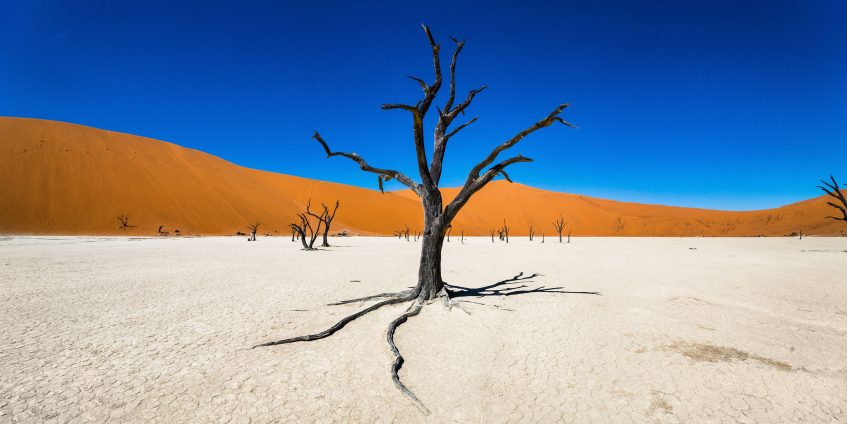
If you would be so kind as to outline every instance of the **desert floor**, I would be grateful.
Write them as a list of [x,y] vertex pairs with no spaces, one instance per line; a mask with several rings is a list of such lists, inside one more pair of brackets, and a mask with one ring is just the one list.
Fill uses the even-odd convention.
[[[329,302],[406,288],[415,281],[420,244],[391,238],[340,238],[324,251],[305,252],[287,238],[262,238],[251,244],[242,237],[171,239],[5,237],[0,240],[0,422],[84,421],[235,422],[372,422],[708,422],[847,422],[847,238],[660,238],[575,238],[571,244],[528,242],[524,236],[505,244],[481,237],[445,243],[444,278],[456,286],[481,287],[518,275],[542,275],[499,287],[482,297],[459,297],[465,311],[434,302],[398,329],[396,340],[407,361],[400,376],[432,412],[427,417],[394,387],[388,375],[393,357],[385,341],[386,325],[405,310],[404,306],[387,307],[351,323],[335,336],[314,342],[250,349],[256,343],[322,330],[363,305],[326,306]],[[596,292],[600,294],[529,292],[542,286],[568,292]]]

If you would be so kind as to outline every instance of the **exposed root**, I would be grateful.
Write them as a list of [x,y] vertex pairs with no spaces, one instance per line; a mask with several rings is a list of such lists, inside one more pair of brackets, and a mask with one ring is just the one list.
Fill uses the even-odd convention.
[[415,395],[408,387],[401,382],[398,373],[404,363],[404,359],[394,341],[394,335],[397,328],[401,325],[406,322],[408,318],[419,314],[424,305],[416,302],[411,309],[400,316],[389,324],[387,332],[387,341],[395,357],[391,374],[392,380],[397,388],[414,402],[427,416],[430,412],[426,407]]
[[347,304],[361,302],[369,300],[384,298],[389,298],[393,299],[402,298],[406,298],[411,295],[411,290],[401,292],[383,293],[375,295],[341,301],[333,303],[328,304],[328,306],[334,306]]
[[350,322],[366,314],[374,311],[384,306],[396,304],[415,299],[411,294],[405,297],[401,297],[390,299],[377,303],[354,314],[347,316],[328,329],[318,333],[269,342],[253,346],[253,348],[271,346],[296,342],[317,340],[328,337],[344,327]]
[[448,291],[445,286],[438,294],[438,297],[442,298],[445,306],[450,312],[455,307],[470,316],[470,312],[463,307],[460,302],[456,300],[451,298],[449,289]]

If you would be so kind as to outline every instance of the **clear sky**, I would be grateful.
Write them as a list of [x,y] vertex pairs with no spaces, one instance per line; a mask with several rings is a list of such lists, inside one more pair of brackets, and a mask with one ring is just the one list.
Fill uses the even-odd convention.
[[199,1],[25,1],[0,1],[0,115],[61,120],[161,139],[214,154],[243,166],[375,188],[377,179],[343,158],[326,159],[319,145],[309,138],[317,128],[334,149],[360,152],[373,166],[394,167],[416,175],[409,113],[379,110],[382,102],[416,102],[421,90],[406,75],[432,78],[431,56],[419,23],[428,23],[443,48],[445,63],[453,46],[449,36],[467,40],[458,68],[459,92],[485,84],[490,88],[476,99],[467,117],[481,115],[480,120],[454,139],[447,153],[442,186],[460,185],[470,167],[496,145],[566,101],[573,105],[562,115],[581,129],[554,126],[531,136],[513,150],[537,161],[513,166],[510,174],[515,181],[547,189],[632,201],[725,209],[749,209],[773,207],[818,195],[817,180],[831,173],[847,180],[847,0],[750,1],[560,1],[551,6],[530,1],[507,2]]

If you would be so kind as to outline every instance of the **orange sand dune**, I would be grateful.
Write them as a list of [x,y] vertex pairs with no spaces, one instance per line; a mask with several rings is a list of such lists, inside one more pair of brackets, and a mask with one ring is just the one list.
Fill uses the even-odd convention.
[[[318,208],[321,202],[342,202],[332,232],[345,230],[351,233],[371,235],[390,234],[408,224],[413,230],[421,228],[421,207],[410,191],[388,193],[245,168],[205,153],[157,140],[60,122],[19,118],[0,118],[0,234],[67,234],[154,235],[161,224],[169,231],[179,229],[182,234],[232,234],[257,220],[262,222],[260,233],[289,235],[289,224],[310,198]],[[836,235],[847,229],[843,223],[823,218],[831,213],[821,197],[770,210],[731,212],[628,203],[554,192],[498,181],[479,192],[456,218],[453,234],[486,235],[506,219],[515,235],[526,234],[531,223],[539,234],[553,234],[552,221],[561,213],[569,222],[568,228],[575,235],[718,236],[783,235],[802,230],[806,234]],[[120,230],[116,216],[127,212],[134,229]],[[444,189],[446,199],[452,197],[457,189]]]

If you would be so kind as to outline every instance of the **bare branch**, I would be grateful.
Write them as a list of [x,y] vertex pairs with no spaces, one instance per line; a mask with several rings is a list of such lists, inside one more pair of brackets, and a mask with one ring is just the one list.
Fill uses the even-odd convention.
[[416,77],[412,76],[408,76],[408,78],[418,82],[424,92],[427,92],[428,88],[429,88],[423,79]]
[[324,149],[328,157],[338,156],[342,156],[352,160],[359,164],[360,168],[364,171],[374,173],[380,175],[379,182],[380,189],[382,192],[382,182],[387,181],[393,178],[397,180],[411,189],[420,196],[420,187],[415,181],[396,170],[377,168],[371,166],[361,157],[357,153],[335,152],[331,151],[328,145],[316,130],[312,138],[319,142]]
[[490,168],[480,176],[468,181],[462,188],[453,200],[445,208],[444,212],[448,220],[451,220],[475,193],[480,190],[491,181],[499,174],[504,176],[511,184],[512,181],[505,172],[505,168],[510,165],[523,162],[533,162],[531,158],[519,155],[499,162]]
[[411,112],[415,112],[418,108],[420,103],[418,105],[414,106],[412,106],[404,104],[384,104],[380,107],[384,110],[390,110],[397,109],[406,110]]
[[448,112],[450,116],[451,120],[456,117],[458,113],[464,113],[464,110],[471,104],[474,99],[476,95],[488,88],[487,86],[483,86],[478,89],[471,90],[468,94],[467,98],[463,102],[458,105],[452,110]]
[[451,138],[457,133],[461,130],[477,121],[479,118],[479,116],[476,116],[469,121],[459,126],[453,130],[444,137],[445,138],[445,142]]
[[[572,126],[558,116],[569,104],[562,104],[545,117],[493,149],[491,153],[471,170],[463,187],[459,193],[445,209],[445,215],[451,220],[467,202],[472,195],[481,189],[506,167],[512,164],[520,162],[530,162],[533,161],[520,155],[505,160],[491,167],[480,177],[480,172],[494,161],[501,152],[512,147],[528,135],[538,130],[550,126],[555,122],[559,122]],[[506,179],[511,182],[511,178]]]
[[431,47],[432,51],[435,79],[432,85],[425,90],[426,94],[418,109],[420,110],[421,115],[425,115],[442,84],[442,75],[440,63],[440,46],[435,41],[428,26],[421,24],[424,30]]
[[476,179],[482,169],[489,165],[496,159],[500,152],[510,148],[519,142],[528,135],[542,128],[548,127],[555,122],[562,122],[569,126],[573,126],[557,116],[570,105],[562,104],[544,118],[538,121],[526,129],[520,132],[505,142],[493,149],[491,153],[483,160],[474,167],[469,174],[466,185]]
[[828,205],[840,211],[843,217],[839,218],[840,217],[827,216],[826,218],[847,221],[847,201],[838,184],[832,175],[830,175],[831,184],[824,180],[820,180],[828,189],[822,186],[816,186],[828,195],[838,200],[841,204],[841,205],[831,202],[827,202]]
[[463,47],[465,42],[457,40],[451,36],[450,38],[456,43],[456,47],[453,54],[450,67],[450,88],[449,97],[445,105],[444,110],[449,112],[452,106],[455,99],[455,95],[456,81],[455,74],[458,55],[459,55]]
[[504,179],[510,183],[514,183],[513,182],[506,172],[504,171],[506,170],[501,169],[499,173],[504,177]]

